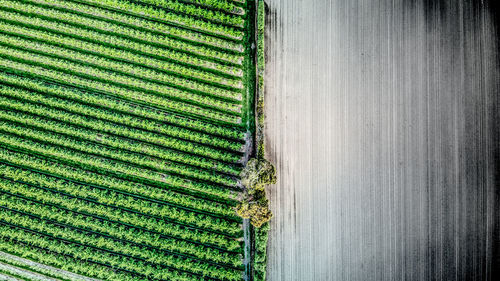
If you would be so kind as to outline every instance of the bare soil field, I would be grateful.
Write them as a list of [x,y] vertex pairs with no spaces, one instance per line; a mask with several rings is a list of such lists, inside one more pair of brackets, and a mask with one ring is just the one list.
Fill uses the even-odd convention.
[[274,217],[272,221],[268,254],[268,281],[464,280],[494,280],[498,263],[498,210],[499,105],[498,36],[489,4],[484,1],[322,0],[309,1],[289,0],[269,0],[267,40],[266,109],[266,143],[269,157],[277,165],[279,180],[269,191]]

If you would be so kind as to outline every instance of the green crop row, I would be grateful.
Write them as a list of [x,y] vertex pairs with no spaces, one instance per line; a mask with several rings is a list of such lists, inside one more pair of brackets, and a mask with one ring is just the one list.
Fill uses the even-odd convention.
[[[84,275],[108,280],[119,281],[138,281],[143,280],[143,277],[127,274],[121,271],[117,271],[103,264],[98,264],[87,261],[77,259],[62,255],[56,255],[50,252],[30,245],[26,243],[19,243],[15,240],[12,240],[5,236],[6,237],[0,238],[0,250],[8,253],[30,259],[42,263]],[[193,281],[189,277],[185,277],[185,279],[180,279],[180,275],[177,280],[181,281]]]
[[[35,65],[31,65],[3,58],[2,62],[2,66],[17,72],[21,72],[26,75],[26,74],[44,78],[71,85],[85,88],[85,89],[101,91],[111,95],[131,101],[144,103],[181,113],[188,113],[204,117],[210,119],[237,124],[241,123],[241,117],[229,115],[216,111],[194,105],[158,97],[158,96],[140,91],[128,89],[90,79],[84,78],[70,74],[53,70],[49,68],[45,68]],[[0,52],[4,49],[0,47]]]
[[[18,112],[11,110],[17,106],[18,101],[12,101],[10,105],[9,100],[0,96],[0,119],[16,122],[20,124],[31,126],[74,137],[100,145],[104,145],[116,149],[122,149],[126,152],[132,152],[142,156],[147,159],[151,158],[153,162],[165,161],[165,165],[170,165],[175,170],[176,163],[172,162],[183,163],[178,167],[182,169],[186,168],[186,172],[179,172],[182,174],[191,173],[188,171],[198,171],[200,176],[204,174],[209,177],[212,175],[218,179],[215,181],[221,181],[230,186],[234,186],[234,182],[230,178],[217,173],[207,174],[201,170],[187,165],[197,166],[208,169],[219,170],[224,170],[222,166],[231,167],[216,161],[162,148],[160,147],[113,136],[102,132],[90,129],[83,129],[77,126],[70,125],[49,119]],[[26,102],[23,106],[29,106]]]
[[268,234],[270,226],[268,222],[259,228],[254,228],[255,250],[254,260],[253,263],[255,272],[254,279],[256,281],[266,281],[267,256],[267,252]]
[[[145,87],[158,90],[162,89],[161,86],[170,86],[184,88],[190,91],[194,91],[203,92],[204,96],[229,99],[236,102],[241,101],[241,94],[240,90],[230,90],[224,89],[208,84],[191,80],[187,78],[182,78],[159,71],[105,58],[51,45],[21,38],[16,36],[1,34],[0,38],[0,42],[28,51],[39,52],[44,55],[57,56],[58,65],[63,66],[69,70],[76,71],[82,71],[78,69],[74,69],[72,62],[61,61],[60,59],[75,61],[82,64],[101,69],[105,71],[120,72],[127,75],[129,80],[134,80],[138,78],[142,80],[147,80],[160,86],[151,86],[152,84],[138,84],[136,81],[136,87]],[[190,77],[196,77],[198,74],[190,68],[178,67],[175,65],[170,67],[171,71],[178,71],[177,74]],[[193,94],[194,98],[189,99],[193,101],[203,100],[205,98]],[[241,88],[244,87],[240,81],[229,86]],[[230,109],[236,105],[223,103],[227,105],[227,109],[238,112],[238,109]],[[208,105],[214,106],[216,101],[209,99],[210,103]],[[66,64],[71,65],[68,68]],[[221,80],[226,79],[221,77]]]
[[[233,80],[210,73],[172,63],[164,62],[156,66],[160,67],[162,71],[155,70],[145,67],[119,61],[109,59],[104,57],[85,53],[40,42],[26,39],[11,35],[1,34],[1,41],[11,45],[20,47],[26,50],[31,50],[60,57],[61,58],[79,61],[79,62],[111,70],[118,70],[126,74],[136,76],[146,79],[174,85],[196,91],[204,92],[209,95],[230,99],[237,101],[241,101],[241,94],[240,90],[244,86],[240,80]],[[237,88],[235,91],[228,90],[217,87],[221,85]],[[196,79],[205,80],[202,82],[191,80],[192,78]],[[175,74],[173,75],[165,73],[164,70]],[[179,75],[187,78],[180,78]],[[210,85],[215,83],[216,86]]]
[[[221,221],[224,227],[229,228],[231,227],[240,228],[239,223],[228,223],[228,219],[215,217],[194,211],[182,209],[178,207],[165,204],[161,204],[138,198],[137,197],[110,189],[96,187],[57,178],[40,173],[10,166],[0,163],[0,175],[4,177],[17,181],[21,181],[29,184],[41,186],[45,188],[68,194],[72,196],[95,201],[104,204],[132,210],[148,215],[187,223],[191,220],[200,220],[191,224],[203,228],[211,229],[211,220],[215,219]],[[225,231],[221,229],[214,229],[218,231]]]
[[55,239],[74,242],[76,244],[109,251],[120,255],[127,256],[145,261],[161,268],[165,266],[213,278],[224,280],[235,280],[241,277],[241,272],[237,270],[220,267],[200,261],[165,253],[165,252],[152,251],[147,249],[130,243],[118,241],[105,237],[93,234],[86,233],[62,227],[49,222],[10,212],[2,212],[0,215],[0,221],[16,227],[20,227],[36,231]]
[[[37,5],[20,2],[24,0],[12,1],[0,0],[0,6],[20,12],[27,13],[54,21],[61,22],[83,28],[127,37],[133,39],[144,41],[148,44],[154,43],[168,46],[172,40],[179,41],[179,38],[186,40],[186,45],[204,45],[204,47],[216,47],[222,49],[219,53],[224,52],[233,48],[240,49],[241,45],[222,39],[197,33],[189,30],[180,29],[148,20],[94,7],[84,5],[80,5],[81,9],[88,9],[86,15],[83,12],[79,13],[64,11],[48,7],[42,7]],[[96,13],[100,18],[95,18]]]
[[[209,243],[211,237],[198,237],[197,241],[192,241],[181,237],[167,236],[154,232],[147,231],[135,226],[131,226],[118,222],[114,222],[85,215],[57,207],[46,205],[4,193],[0,195],[0,202],[2,202],[2,212],[6,212],[5,207],[12,212],[27,214],[31,216],[49,221],[83,231],[130,242],[143,247],[151,248],[157,251],[164,251],[191,256],[198,259],[214,262],[220,264],[232,265],[234,267],[241,267],[241,248],[235,247],[240,251],[236,252],[228,252],[211,247]],[[180,228],[174,235],[184,235]],[[198,241],[208,241],[203,243]]]
[[97,143],[87,141],[83,141],[70,137],[42,130],[30,128],[19,124],[28,124],[28,122],[13,120],[6,114],[7,118],[4,117],[4,112],[0,111],[0,130],[18,135],[24,138],[28,138],[49,143],[71,149],[109,159],[113,161],[123,162],[129,165],[147,167],[152,170],[157,172],[164,173],[166,177],[171,177],[170,173],[181,175],[225,185],[232,186],[236,185],[236,181],[218,174],[213,173],[203,170],[193,168],[185,165],[153,158],[101,145]]
[[[31,26],[36,29],[45,29],[53,32],[62,33],[67,36],[74,36],[93,42],[97,42],[111,46],[125,49],[155,57],[170,59],[174,50],[191,53],[195,55],[230,63],[241,65],[244,57],[227,53],[202,46],[190,44],[182,41],[163,36],[161,41],[162,43],[161,47],[152,45],[148,42],[137,42],[137,37],[133,40],[125,38],[116,35],[104,33],[107,27],[103,30],[97,30],[85,28],[51,20],[44,19],[34,16],[30,16],[16,12],[4,10],[0,13],[0,19],[7,20],[16,24]],[[157,43],[158,36],[153,37],[151,42]]]
[[244,37],[244,32],[232,27],[228,27],[218,24],[216,24],[186,16],[179,15],[171,12],[149,6],[140,5],[132,2],[120,0],[78,0],[87,3],[92,3],[101,7],[107,7],[113,9],[120,10],[118,11],[141,17],[145,17],[151,20],[155,20],[169,24],[174,24],[198,31],[202,31],[211,34],[218,35],[236,40],[242,40]]
[[[116,147],[118,143],[121,143],[120,147],[129,149],[126,144],[132,145],[131,149],[137,152],[141,152],[138,147],[134,148],[133,146],[139,146],[142,148],[151,148],[158,156],[158,152],[165,151],[162,147],[168,148],[165,154],[160,154],[167,160],[171,160],[178,161],[205,168],[212,168],[216,170],[235,172],[229,165],[225,165],[219,161],[225,161],[232,162],[239,160],[239,156],[231,153],[198,144],[154,134],[154,133],[133,128],[81,115],[70,113],[66,111],[45,106],[30,102],[10,99],[6,97],[0,97],[0,103],[3,107],[47,117],[68,123],[73,125],[65,126],[67,130],[62,127],[60,132],[67,132],[71,133],[71,129],[75,129],[75,126],[84,127],[74,132],[82,131],[82,136],[90,130],[96,132],[89,135],[96,135],[92,140],[108,144],[110,139],[113,139]],[[6,95],[14,96],[11,92],[16,90],[6,89],[0,86],[0,92]],[[204,160],[198,156],[189,157],[186,152],[212,158],[218,161],[211,161],[210,159]],[[108,134],[114,135],[121,139],[125,138],[130,140],[121,142],[115,137],[111,136],[104,140]],[[179,153],[171,154],[172,149],[179,151]],[[155,147],[147,144],[142,142],[146,142],[157,146]],[[164,157],[170,154],[170,158]],[[51,130],[56,130],[59,128],[54,128]],[[187,158],[185,162],[182,158]]]
[[217,244],[222,246],[231,244],[234,239],[225,235],[191,227],[187,227],[181,224],[159,219],[141,214],[135,212],[88,201],[73,197],[42,189],[38,189],[28,185],[1,178],[0,181],[0,191],[8,193],[41,203],[56,206],[78,213],[85,215],[97,216],[97,217],[108,220],[139,227],[149,231],[169,236],[177,232],[185,232],[198,233],[201,238],[194,241],[204,240],[218,242]]
[[188,4],[186,1],[180,2],[176,0],[142,0],[138,2],[155,5],[159,7],[169,9],[169,10],[186,14],[193,16],[201,17],[207,20],[234,26],[239,27],[244,27],[245,20],[242,17],[225,13],[217,10],[212,10]]
[[[35,90],[42,93],[47,94],[66,99],[74,100],[85,104],[89,104],[96,107],[104,105],[106,109],[122,113],[131,114],[156,121],[160,122],[166,127],[170,124],[205,132],[207,133],[235,139],[243,139],[244,135],[241,131],[204,122],[187,118],[136,104],[132,104],[128,102],[111,97],[90,92],[47,84],[35,79],[29,79],[6,73],[0,71],[0,81],[4,83]],[[219,144],[218,138],[214,136],[210,136],[214,141],[214,145],[225,146],[221,143]],[[194,136],[198,135],[194,132],[190,132]],[[30,95],[36,96],[33,92]],[[203,142],[199,138],[197,141]],[[184,139],[185,134],[182,134]]]
[[142,79],[136,78],[110,71],[83,64],[70,61],[37,54],[31,52],[9,47],[5,45],[0,48],[0,55],[9,58],[19,59],[44,66],[59,71],[69,72],[73,75],[78,76],[88,77],[113,84],[117,84],[121,87],[131,88],[150,93],[160,99],[177,99],[183,102],[187,101],[191,103],[210,107],[214,110],[225,112],[240,113],[242,106],[222,101],[218,99],[211,97],[181,90],[160,84],[146,81]]
[[[4,95],[44,105],[56,109],[63,109],[70,112],[100,119],[119,124],[141,129],[146,130],[158,135],[164,135],[164,137],[170,137],[179,138],[204,144],[218,147],[234,151],[241,151],[242,144],[199,132],[193,131],[146,119],[144,119],[118,112],[74,102],[75,101],[62,99],[52,96],[43,95],[35,92],[0,85],[0,90]],[[57,92],[57,89],[49,89],[45,93]],[[58,93],[64,93],[62,90]]]
[[[47,237],[47,236],[30,232],[19,228],[15,228],[1,224],[0,227],[0,240],[17,244],[21,243],[48,250],[52,253],[56,253],[60,255],[66,255],[78,260],[89,261],[92,263],[106,264],[113,268],[143,275],[148,278],[153,278],[157,280],[203,280],[203,277],[196,277],[187,273],[165,268],[159,270],[145,261],[134,259],[130,257],[122,256],[102,250],[92,249],[78,244],[65,242],[57,239]],[[1,250],[7,248],[10,253],[13,250],[4,243],[0,243]],[[94,270],[92,265],[87,270]],[[19,247],[25,250],[27,247]],[[23,252],[23,250],[19,250],[18,252]]]
[[99,172],[108,174],[117,175],[120,177],[137,181],[149,181],[155,184],[164,185],[170,185],[180,189],[185,189],[192,192],[205,193],[211,196],[229,199],[232,195],[229,189],[204,183],[197,182],[176,176],[161,173],[134,166],[121,162],[96,156],[90,155],[70,149],[44,143],[37,142],[29,139],[24,139],[25,136],[15,136],[4,131],[0,138],[0,142],[16,149],[40,154],[76,165]]
[[[191,3],[201,6],[206,8],[219,10],[223,11],[227,13],[239,15],[245,15],[246,11],[242,8],[234,4],[232,1],[228,0],[182,0],[182,2]],[[171,1],[169,0],[141,0],[144,1],[152,1],[157,2],[157,5],[161,5],[162,2],[167,1]]]
[[[32,275],[30,273],[40,274],[46,277],[50,277],[55,278],[59,281],[80,281],[77,274],[69,276],[65,271],[57,269],[52,267],[46,266],[41,265],[5,252],[1,252],[0,255],[0,261],[3,265],[7,266],[11,266],[15,268],[19,268],[24,269],[30,272],[27,278],[32,278]],[[23,280],[27,280],[31,281],[31,279],[20,279]]]
[[43,173],[47,173],[76,182],[82,182],[112,190],[143,197],[147,200],[157,200],[162,202],[162,204],[174,204],[178,206],[183,206],[197,210],[209,212],[223,216],[234,216],[234,209],[230,206],[202,199],[185,194],[180,194],[174,191],[169,190],[146,185],[141,183],[135,183],[116,178],[105,176],[78,168],[42,159],[29,155],[2,150],[0,150],[0,161],[34,169]]

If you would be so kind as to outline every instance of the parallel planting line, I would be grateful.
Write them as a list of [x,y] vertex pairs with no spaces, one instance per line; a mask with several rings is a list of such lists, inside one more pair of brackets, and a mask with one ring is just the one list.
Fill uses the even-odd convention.
[[[213,168],[218,170],[221,165],[222,172],[229,173],[234,172],[230,164],[224,165],[224,161],[231,163],[239,160],[241,156],[236,153],[222,150],[218,150],[212,147],[174,138],[166,138],[147,131],[121,125],[116,123],[76,114],[63,110],[46,106],[40,105],[36,103],[9,97],[10,90],[0,87],[0,93],[6,96],[0,98],[0,106],[5,109],[16,111],[24,112],[55,120],[59,123],[64,122],[67,126],[63,125],[61,126],[81,131],[87,133],[91,136],[93,140],[108,144],[108,141],[103,140],[109,135],[111,139],[119,138],[115,142],[125,148],[125,143],[142,146],[144,144],[143,148],[149,148],[160,153],[163,151],[172,157],[175,157],[175,150],[180,158],[166,158],[166,160],[179,161],[185,154],[187,160],[192,159],[188,164],[205,168]],[[53,128],[62,132],[69,131],[63,128]],[[155,145],[156,149],[149,146]],[[125,139],[129,141],[119,141]]]
[[31,232],[35,232],[51,239],[74,244],[86,247],[87,249],[103,251],[137,260],[143,261],[148,265],[158,268],[168,268],[172,270],[177,270],[191,274],[196,274],[202,276],[208,276],[212,278],[223,280],[237,280],[241,275],[240,271],[217,266],[211,264],[181,256],[163,253],[163,255],[157,252],[153,253],[137,246],[124,244],[102,237],[97,237],[89,236],[73,230],[67,229],[62,229],[46,223],[37,221],[26,217],[16,216],[17,221],[12,218],[6,218],[0,220],[0,224],[6,225]]
[[229,205],[219,204],[187,195],[173,192],[163,192],[169,194],[168,200],[161,201],[141,194],[140,190],[123,188],[117,189],[112,186],[95,185],[92,181],[87,182],[83,182],[73,179],[58,176],[31,168],[23,168],[19,166],[2,163],[0,163],[0,175],[4,177],[19,180],[26,182],[32,182],[36,180],[43,182],[45,187],[49,187],[56,183],[48,183],[51,181],[58,182],[64,182],[71,186],[81,186],[82,193],[84,189],[90,194],[94,193],[114,195],[107,199],[111,202],[118,200],[132,201],[139,206],[141,210],[145,208],[156,214],[160,214],[170,208],[175,208],[204,215],[208,215],[213,217],[231,221],[241,223],[242,219],[235,216],[233,208]]
[[[54,219],[60,217],[60,212],[74,216],[84,218],[88,218],[89,223],[94,221],[98,221],[109,226],[106,222],[116,226],[121,231],[125,229],[134,229],[134,235],[145,233],[144,239],[152,238],[154,240],[166,238],[179,239],[184,241],[201,245],[205,245],[224,251],[241,250],[240,243],[233,239],[227,239],[226,237],[207,232],[190,229],[186,229],[180,225],[164,223],[161,230],[164,232],[148,229],[140,224],[136,225],[128,223],[127,218],[118,220],[108,217],[104,217],[91,213],[82,211],[74,210],[48,202],[41,202],[35,199],[9,192],[0,191],[0,197],[3,202],[2,205],[10,209],[14,209],[44,217]],[[25,202],[29,205],[16,206],[21,202]],[[5,198],[11,198],[11,201],[5,201]],[[29,206],[36,206],[35,210]]]
[[227,115],[239,116],[242,109],[241,105],[226,102],[213,97],[183,90],[175,88],[166,85],[151,82],[141,79],[111,71],[104,68],[81,63],[46,55],[37,54],[33,52],[24,51],[22,47],[17,47],[1,42],[0,55],[6,59],[18,61],[44,67],[62,73],[80,78],[91,79],[98,81],[124,89],[135,91],[140,91],[153,95],[157,98],[170,100],[198,106]]
[[36,15],[28,14],[8,8],[0,6],[0,19],[9,23],[46,31],[96,43],[105,44],[111,47],[127,50],[140,54],[144,54],[154,58],[165,59],[171,59],[173,52],[181,52],[189,56],[194,56],[203,59],[207,59],[211,61],[239,66],[243,64],[243,57],[209,48],[202,45],[195,45],[167,37],[162,37],[161,44],[156,41],[148,41],[148,39],[155,40],[159,40],[158,36],[151,35],[152,38],[133,38],[124,34],[120,34],[109,32],[112,28],[98,29],[92,26],[86,26],[56,21],[58,19],[42,17]]
[[174,0],[134,0],[133,2],[137,3],[142,4],[152,5],[158,8],[165,9],[169,11],[175,12],[199,18],[210,21],[214,23],[243,28],[245,23],[245,19],[238,15],[223,12],[217,9],[207,9],[207,7],[200,7],[197,5],[193,5],[186,1],[182,2]]
[[[150,120],[141,118],[135,116],[114,111],[107,109],[75,102],[71,99],[68,100],[49,95],[45,92],[42,95],[37,92],[29,91],[23,89],[0,85],[0,91],[2,95],[32,103],[37,103],[57,109],[91,117],[104,121],[111,122],[118,125],[126,125],[136,130],[142,130],[157,134],[163,137],[171,137],[197,143],[203,145],[214,147],[219,149],[240,152],[242,151],[242,144],[237,142],[231,141],[211,135]],[[49,88],[49,94],[64,94],[64,92]]]
[[[193,207],[196,208],[203,205],[201,200],[205,200],[206,205],[211,209],[224,204],[231,206],[235,205],[234,199],[222,201],[203,192],[196,192],[167,185],[147,185],[143,183],[132,182],[116,177],[86,170],[73,166],[48,160],[44,157],[33,155],[11,150],[4,147],[0,152],[0,161],[18,167],[44,173],[61,178],[93,185],[102,186],[126,192],[148,197],[156,200],[160,200],[168,202],[183,203],[184,201],[175,194],[186,194],[198,198],[198,203]],[[194,200],[193,204],[197,203]]]
[[[26,39],[22,37],[9,35],[5,34],[1,34],[0,41],[7,45],[20,48],[43,55],[49,55],[59,59],[64,59],[99,68],[105,70],[110,70],[118,73],[140,78],[152,82],[163,84],[181,89],[203,93],[204,95],[211,96],[230,101],[237,102],[241,101],[241,90],[243,86],[242,82],[200,72],[196,70],[173,64],[163,63],[166,71],[159,71],[156,69],[147,68],[106,58],[101,56],[59,47],[53,45]],[[200,82],[192,79],[194,77],[202,77],[205,75],[208,80]]]
[[[103,195],[114,193],[106,190],[95,189],[75,184],[71,182],[65,182],[66,186],[61,183],[51,183],[46,181],[48,177],[32,173],[33,179],[23,177],[21,176],[27,172],[21,173],[22,170],[16,170],[22,175],[12,175],[13,169],[4,169],[2,171],[3,175],[17,181],[24,179],[22,182],[43,190],[50,187],[49,191],[58,193],[62,196],[75,198],[112,209],[119,209],[130,213],[134,215],[138,215],[152,221],[157,220],[162,220],[188,227],[192,224],[192,228],[227,235],[233,235],[241,232],[241,224],[233,221],[222,218],[210,216],[165,205],[158,209],[153,209],[149,204],[142,204],[134,198],[122,196],[118,197],[124,201],[118,201],[115,199],[106,199]],[[82,192],[87,189],[88,194]]]
[[[55,9],[51,6],[44,6],[13,1],[0,0],[0,6],[15,12],[20,12],[53,21],[61,22],[75,26],[102,32],[107,34],[111,34],[123,36],[127,38],[140,40],[148,44],[167,45],[173,40],[181,42],[175,44],[183,43],[188,46],[198,46],[220,53],[230,51],[238,52],[242,51],[242,46],[229,41],[187,30],[180,29],[166,25],[156,24],[150,21],[120,13],[104,10],[100,8],[81,5],[79,6],[88,8],[88,14],[65,10]],[[232,53],[236,56],[242,56],[242,53]],[[92,16],[97,13],[100,17]]]
[[78,217],[74,219],[68,224],[69,220],[64,220],[62,216],[63,212],[57,218],[58,220],[49,219],[48,215],[42,219],[40,216],[19,211],[0,206],[3,212],[12,216],[19,215],[46,222],[56,226],[71,229],[75,231],[109,239],[122,243],[127,243],[153,251],[164,252],[175,255],[196,259],[216,265],[237,270],[241,269],[241,254],[221,251],[200,244],[187,242],[182,240],[170,239],[162,236],[161,242],[153,239],[148,240],[143,237],[139,239],[134,238],[135,233],[111,224],[102,223],[98,220],[89,221],[82,217]]
[[[10,24],[0,21],[0,29],[4,32],[3,36],[5,42],[11,42],[12,45],[19,45],[29,49],[30,44],[45,49],[49,46],[57,49],[61,52],[82,56],[86,55],[92,58],[98,57],[122,65],[126,63],[131,67],[133,66],[142,69],[159,72],[163,74],[173,75],[177,77],[183,77],[197,83],[204,83],[209,86],[222,87],[223,89],[232,88],[237,92],[241,92],[243,85],[241,79],[230,76],[233,68],[221,65],[230,73],[214,73],[213,69],[203,70],[199,67],[187,66],[171,60],[160,60],[140,55],[130,52],[79,40],[71,37],[65,37],[38,30]],[[236,97],[232,98],[237,101],[242,99]],[[63,58],[63,53],[59,55]],[[48,40],[57,40],[55,41],[46,41]]]
[[[134,104],[130,102],[118,99],[114,97],[62,86],[48,83],[35,79],[29,79],[0,71],[0,81],[6,84],[28,89],[32,92],[35,91],[39,93],[69,100],[73,100],[86,105],[110,111],[142,118],[156,122],[162,122],[165,126],[174,125],[178,127],[183,127],[196,131],[228,138],[233,140],[236,139],[242,140],[244,136],[239,127],[232,128],[219,126],[198,120],[190,119],[154,108],[139,104]],[[214,141],[217,143],[217,136]],[[198,133],[193,132],[194,136]]]
[[14,60],[3,58],[3,67],[16,73],[37,78],[46,79],[70,86],[75,86],[87,90],[93,90],[104,93],[110,96],[118,97],[135,103],[150,104],[161,109],[169,110],[181,114],[187,114],[204,118],[204,119],[225,122],[235,124],[241,124],[241,117],[232,116],[227,114],[198,106],[177,101],[161,98],[155,95],[135,90],[120,87],[110,84],[57,71],[31,64],[24,63]]

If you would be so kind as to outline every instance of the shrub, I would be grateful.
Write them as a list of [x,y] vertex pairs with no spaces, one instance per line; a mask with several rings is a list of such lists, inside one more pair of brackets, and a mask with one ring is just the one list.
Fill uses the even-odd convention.
[[274,166],[270,162],[263,158],[259,159],[254,158],[249,160],[246,166],[243,170],[241,176],[241,181],[243,185],[247,188],[249,194],[253,194],[257,191],[263,191],[266,185],[272,184],[276,183],[276,172]]
[[272,217],[272,214],[268,207],[268,203],[264,196],[264,200],[254,201],[248,201],[246,200],[241,202],[237,207],[237,214],[243,218],[250,219],[251,224],[257,228],[261,227],[264,223],[268,222]]

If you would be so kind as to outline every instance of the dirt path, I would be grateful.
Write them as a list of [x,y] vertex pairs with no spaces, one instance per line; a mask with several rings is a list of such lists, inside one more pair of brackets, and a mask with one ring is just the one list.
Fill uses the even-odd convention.
[[21,268],[17,267],[1,262],[0,263],[0,271],[7,272],[16,276],[19,276],[30,280],[37,281],[58,281],[58,279],[56,279],[46,276]]
[[280,180],[270,191],[272,208],[275,215],[271,225],[268,271],[268,281],[437,280],[492,280],[493,249],[498,241],[493,232],[498,229],[498,199],[495,194],[498,183],[498,114],[499,72],[495,65],[497,57],[493,27],[488,9],[478,1],[460,0],[425,1],[436,6],[424,5],[424,1],[384,0],[268,0],[271,15],[269,19],[266,110],[267,118],[267,150],[278,169]]
[[[29,271],[18,267],[22,267],[41,272],[60,278],[62,277],[67,280],[82,281],[100,281],[97,279],[87,277],[50,266],[42,264],[23,258],[0,251],[0,260],[4,261],[8,261],[10,263],[15,264],[17,268],[19,268],[20,272],[26,274],[31,272]],[[46,278],[44,279],[36,279],[32,277],[31,279],[36,280],[56,280],[56,279],[44,276],[40,274],[32,272],[33,276],[37,276],[39,278]],[[4,265],[6,264],[0,261],[0,265]]]
[[1,274],[0,272],[0,281],[23,281],[23,280],[7,275]]

